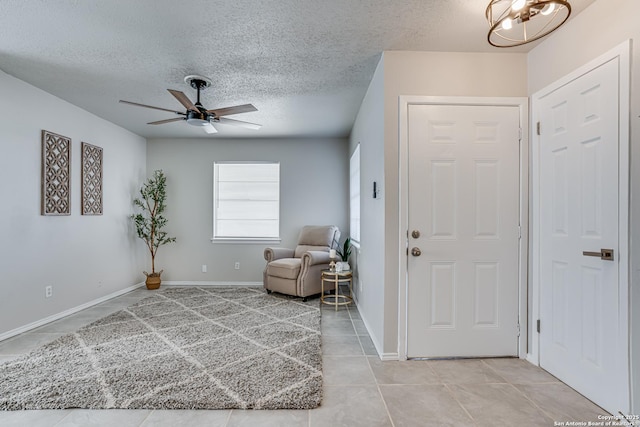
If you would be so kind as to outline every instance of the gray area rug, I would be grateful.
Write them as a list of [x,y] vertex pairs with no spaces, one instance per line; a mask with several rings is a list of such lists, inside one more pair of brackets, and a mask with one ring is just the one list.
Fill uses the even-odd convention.
[[307,302],[266,293],[258,287],[218,287],[204,288],[185,287],[161,289],[148,298],[58,339],[20,358],[0,365],[0,410],[80,408],[99,409],[119,408],[128,409],[310,409],[320,405],[322,394],[322,372],[319,300]]

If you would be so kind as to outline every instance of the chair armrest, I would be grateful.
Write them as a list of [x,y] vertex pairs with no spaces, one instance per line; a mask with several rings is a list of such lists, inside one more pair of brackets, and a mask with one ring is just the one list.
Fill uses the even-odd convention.
[[293,258],[295,252],[293,249],[276,247],[274,248],[267,247],[264,251],[264,257],[267,262],[270,262],[278,259],[285,258]]
[[329,264],[330,262],[329,252],[323,251],[308,251],[302,254],[302,264],[311,266],[321,264]]

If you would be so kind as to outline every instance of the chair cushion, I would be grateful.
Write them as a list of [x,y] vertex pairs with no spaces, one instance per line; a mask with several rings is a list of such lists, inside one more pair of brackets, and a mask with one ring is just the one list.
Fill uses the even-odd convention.
[[308,251],[320,251],[329,252],[329,247],[327,246],[320,246],[304,245],[300,245],[296,247],[294,257],[299,258],[301,258],[304,253]]
[[281,259],[275,260],[269,263],[267,267],[267,275],[277,277],[288,279],[297,279],[299,275],[301,267],[301,258],[283,258]]
[[298,241],[298,245],[323,246],[331,247],[336,236],[335,235],[338,229],[336,226],[306,226],[301,229]]
[[296,247],[294,257],[299,258],[301,257],[303,253],[311,250],[324,251],[329,251],[337,241],[339,238],[339,229],[335,226],[304,226],[300,233],[298,241],[298,246]]

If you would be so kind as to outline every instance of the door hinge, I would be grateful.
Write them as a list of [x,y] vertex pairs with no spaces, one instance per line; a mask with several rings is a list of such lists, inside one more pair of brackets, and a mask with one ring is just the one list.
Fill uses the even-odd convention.
[[518,239],[521,239],[522,238],[521,227],[519,224],[518,229]]
[[517,325],[517,337],[520,337],[521,333],[521,327],[519,323]]
[[536,127],[537,135],[541,135],[541,123],[542,122],[538,121]]
[[519,141],[522,141],[523,133],[523,132],[522,128],[519,128],[519,134],[518,132],[519,137]]
[[539,318],[536,323],[536,329],[539,334],[541,330],[541,322]]

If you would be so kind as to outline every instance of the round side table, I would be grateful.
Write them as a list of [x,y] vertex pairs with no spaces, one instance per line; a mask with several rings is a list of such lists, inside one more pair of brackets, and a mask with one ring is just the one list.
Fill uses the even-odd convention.
[[[322,277],[321,284],[321,302],[328,305],[333,305],[337,312],[338,306],[351,304],[352,300],[352,271],[344,271],[340,272],[328,270],[323,270],[321,273]],[[348,283],[349,295],[340,294],[339,289],[339,285],[342,283]],[[329,291],[333,288],[334,293],[325,294],[325,281],[328,285]]]

